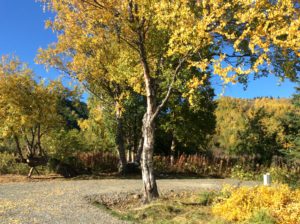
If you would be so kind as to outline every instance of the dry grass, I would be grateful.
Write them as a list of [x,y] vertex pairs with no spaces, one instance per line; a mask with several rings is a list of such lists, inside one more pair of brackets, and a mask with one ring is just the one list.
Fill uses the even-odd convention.
[[19,182],[32,182],[49,181],[65,179],[62,176],[55,174],[44,175],[34,176],[31,178],[27,178],[27,176],[22,175],[18,175],[9,174],[5,175],[0,175],[0,184],[6,183]]
[[116,204],[110,206],[106,204],[96,203],[99,207],[108,209],[112,214],[123,220],[130,221],[134,223],[168,224],[183,224],[187,223],[192,224],[223,224],[228,223],[217,218],[212,215],[210,207],[214,197],[219,193],[212,191],[208,192],[171,192],[163,194],[160,199],[158,199],[147,205],[143,205],[138,197],[130,197],[126,203],[121,203],[121,207]]

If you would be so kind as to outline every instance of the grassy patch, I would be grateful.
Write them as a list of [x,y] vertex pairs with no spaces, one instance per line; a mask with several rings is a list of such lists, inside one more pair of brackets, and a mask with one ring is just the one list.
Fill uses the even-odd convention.
[[239,187],[225,186],[222,191],[190,192],[172,192],[161,194],[160,198],[146,205],[141,204],[141,196],[134,193],[123,193],[119,195],[115,194],[97,197],[93,197],[94,201],[97,200],[106,206],[113,215],[121,219],[132,221],[133,223],[170,224],[234,224],[293,224],[300,223],[300,216],[299,203],[300,193],[299,189],[293,189],[286,185],[274,185],[270,187],[263,186],[247,187]]
[[140,199],[130,200],[126,203],[121,203],[122,206],[115,205],[110,207],[94,201],[93,204],[102,209],[104,209],[114,216],[122,220],[130,221],[134,223],[168,224],[182,224],[186,223],[193,224],[227,224],[228,222],[223,221],[214,217],[211,212],[211,205],[214,199],[218,194],[217,192],[211,191],[209,192],[201,192],[195,193],[187,192],[175,193],[175,192],[162,195],[160,199],[156,200],[149,204],[145,205],[141,204]]
[[123,214],[121,213],[111,209],[103,204],[102,204],[98,202],[93,202],[92,204],[97,207],[103,210],[104,210],[109,213],[113,216],[114,216],[121,220],[128,221],[137,221],[130,215]]
[[268,211],[262,209],[253,214],[249,220],[247,220],[247,224],[275,224],[276,222],[276,220],[270,215]]

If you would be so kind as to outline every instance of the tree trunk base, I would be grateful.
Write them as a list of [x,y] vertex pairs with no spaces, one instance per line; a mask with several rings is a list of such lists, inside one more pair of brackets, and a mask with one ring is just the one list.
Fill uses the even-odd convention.
[[40,174],[36,168],[37,167],[31,167],[31,168],[28,174],[27,178],[31,178],[31,177],[33,173],[33,171],[36,171],[37,175],[41,175]]
[[159,195],[156,184],[150,191],[146,189],[144,189],[145,194],[142,201],[144,205],[145,204],[148,204],[153,201],[159,198]]

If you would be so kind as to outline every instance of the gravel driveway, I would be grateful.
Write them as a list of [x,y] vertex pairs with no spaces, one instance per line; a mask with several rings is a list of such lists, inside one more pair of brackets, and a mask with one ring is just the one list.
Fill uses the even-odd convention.
[[[65,224],[63,223],[74,224],[81,223],[86,224],[95,223],[104,224],[125,223],[118,220],[102,210],[88,203],[84,198],[90,195],[133,191],[142,189],[141,180],[115,179],[104,179],[102,180],[77,180],[55,181],[20,183],[12,183],[0,184],[0,223],[6,224],[13,223],[24,223],[29,224],[38,223]],[[223,179],[168,179],[166,180],[158,180],[158,187],[162,190],[170,190],[205,189],[218,189],[224,184],[239,184],[237,180]],[[254,182],[242,182],[242,185],[252,185],[257,184]]]

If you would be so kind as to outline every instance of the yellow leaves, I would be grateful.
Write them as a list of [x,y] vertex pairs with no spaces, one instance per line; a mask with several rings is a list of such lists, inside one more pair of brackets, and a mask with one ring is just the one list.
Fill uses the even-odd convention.
[[188,88],[191,89],[197,89],[198,87],[203,85],[205,80],[207,79],[207,74],[205,74],[200,80],[198,77],[194,77],[190,80],[189,81],[187,84]]
[[213,213],[226,219],[230,221],[241,221],[249,219],[254,213],[261,209],[267,209],[272,216],[276,219],[276,223],[283,224],[294,224],[300,222],[300,190],[292,190],[286,185],[279,185],[277,186],[267,187],[263,186],[253,187],[242,187],[234,189],[225,190],[230,193],[229,197],[224,199],[220,202],[214,205],[212,209]]
[[214,62],[213,65],[214,73],[218,75],[222,79],[225,84],[230,83],[236,83],[236,80],[239,75],[243,75],[248,74],[252,71],[248,70],[244,70],[240,67],[234,67],[230,65],[227,65],[226,67],[221,64],[225,61],[223,61],[226,56],[224,55],[220,55],[219,59],[215,60],[212,61]]
[[[80,80],[102,88],[103,84],[110,87],[116,84],[122,87],[129,87],[138,93],[143,94],[143,79],[140,52],[140,37],[142,37],[151,77],[155,79],[168,80],[169,72],[160,67],[168,67],[166,62],[184,59],[188,62],[187,66],[199,68],[203,73],[208,68],[213,68],[215,74],[221,77],[225,84],[237,82],[238,77],[248,75],[253,72],[258,72],[262,65],[270,62],[271,49],[276,45],[284,49],[290,49],[300,56],[299,12],[294,8],[293,0],[282,0],[272,3],[267,0],[256,1],[250,0],[235,0],[230,2],[219,0],[209,0],[197,1],[181,0],[175,1],[163,0],[159,1],[137,0],[131,5],[126,1],[100,1],[100,6],[94,6],[95,2],[91,0],[84,1],[72,0],[67,2],[56,0],[45,0],[57,14],[53,27],[59,32],[58,43],[53,51],[46,52],[44,62],[51,62],[51,65],[58,65],[62,69],[71,70]],[[245,54],[256,55],[258,58],[252,68],[241,64],[237,66],[226,62],[227,58],[224,54],[217,60],[214,55],[225,53],[227,45],[232,48],[233,52],[243,54],[249,49]],[[73,58],[66,63],[65,58]],[[195,87],[191,84],[191,94]],[[157,63],[163,59],[163,64]],[[55,60],[58,56],[62,60]],[[245,62],[250,62],[248,57]],[[271,66],[267,68],[271,71]],[[158,73],[160,77],[156,77]]]
[[252,110],[248,112],[248,114],[252,111],[253,113],[262,109],[269,115],[261,119],[261,123],[266,134],[269,135],[276,133],[276,139],[280,144],[288,146],[288,143],[286,143],[285,135],[285,131],[280,120],[284,117],[286,113],[291,112],[296,112],[296,109],[291,103],[288,99],[268,99],[264,98],[260,99],[257,99],[254,101],[252,106]]
[[[222,148],[233,149],[233,153],[247,153],[247,145],[250,141],[252,145],[261,144],[260,139],[272,139],[272,142],[277,145],[283,146],[283,148],[287,148],[290,146],[291,140],[287,140],[285,127],[282,122],[283,117],[288,113],[297,113],[297,109],[291,104],[290,100],[286,99],[279,99],[261,98],[253,100],[243,99],[238,99],[227,97],[221,97],[218,101],[218,106],[215,112],[217,123],[216,130],[218,138]],[[264,150],[268,153],[271,148],[267,144],[264,143]],[[260,133],[256,131],[257,127],[253,129],[253,122],[259,125]],[[255,151],[255,148],[250,149]],[[229,125],[231,128],[227,129]]]
[[194,61],[190,60],[188,61],[189,65],[189,67],[194,67],[199,68],[202,72],[206,72],[206,70],[208,67],[210,63],[206,57],[205,59],[198,61]]
[[79,127],[80,127],[81,130],[85,130],[88,129],[89,125],[87,121],[88,120],[84,120],[80,119],[77,121]]
[[268,58],[267,54],[263,54],[259,56],[252,67],[252,68],[254,72],[258,72],[259,71],[258,67],[261,65],[263,65],[265,61],[269,62],[267,63],[270,64],[269,58]]
[[[58,125],[61,120],[61,117],[58,113],[58,101],[67,95],[70,96],[69,92],[58,82],[50,82],[47,86],[43,80],[38,83],[34,80],[32,71],[24,66],[17,59],[11,59],[12,61],[8,63],[4,63],[0,64],[0,70],[3,68],[0,74],[0,123],[1,135],[8,137],[13,135],[24,134],[28,129],[40,126],[44,130],[49,130]],[[16,64],[20,64],[17,67]]]
[[172,2],[168,1],[160,1],[155,4],[154,8],[155,12],[154,22],[158,29],[162,30],[166,30],[170,35],[168,46],[168,51],[166,52],[168,56],[177,55],[185,55],[191,52],[195,52],[202,47],[207,46],[210,42],[212,38],[210,33],[206,32],[207,27],[210,23],[208,19],[203,18],[202,20],[199,20],[192,11],[188,4],[189,2],[185,0]]
[[[299,55],[300,44],[299,25],[299,12],[296,11],[292,0],[286,0],[271,4],[269,1],[255,1],[254,5],[252,1],[239,1],[241,10],[238,10],[235,15],[236,23],[239,24],[243,24],[245,28],[235,42],[234,47],[238,52],[239,48],[239,44],[244,40],[247,40],[249,48],[252,54],[263,55],[265,61],[268,61],[265,53],[269,52],[273,45],[276,45],[285,49],[290,49]],[[257,67],[255,65],[253,70],[257,71]]]
[[198,91],[199,87],[204,85],[204,83],[208,77],[207,74],[204,74],[203,77],[199,78],[194,76],[191,80],[188,81],[186,85],[189,92],[183,93],[183,97],[188,99],[190,106],[195,106],[195,101],[197,97],[195,94]]

